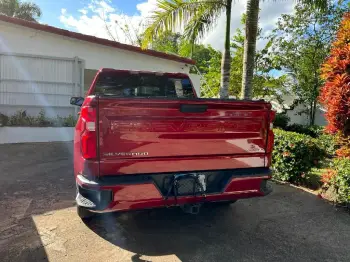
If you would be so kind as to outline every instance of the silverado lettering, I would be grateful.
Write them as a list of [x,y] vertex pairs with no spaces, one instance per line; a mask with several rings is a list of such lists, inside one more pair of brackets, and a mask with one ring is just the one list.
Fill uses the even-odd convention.
[[148,154],[148,152],[108,152],[103,154],[105,155],[103,156],[147,156]]

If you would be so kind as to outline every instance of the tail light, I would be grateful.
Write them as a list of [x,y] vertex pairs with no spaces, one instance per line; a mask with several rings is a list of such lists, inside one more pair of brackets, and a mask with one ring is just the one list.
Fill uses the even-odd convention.
[[268,136],[267,149],[267,153],[271,153],[273,151],[274,139],[274,134],[272,130],[269,130]]
[[274,111],[270,111],[269,122],[270,120],[269,127],[268,135],[267,146],[267,153],[271,153],[273,149],[274,141],[274,134],[272,128],[273,130],[273,122],[275,118],[276,112]]
[[81,148],[82,156],[86,159],[92,159],[97,157],[97,144],[96,121],[97,123],[96,114],[96,104],[94,98],[96,97],[87,97],[85,100],[81,110],[82,129],[81,134]]

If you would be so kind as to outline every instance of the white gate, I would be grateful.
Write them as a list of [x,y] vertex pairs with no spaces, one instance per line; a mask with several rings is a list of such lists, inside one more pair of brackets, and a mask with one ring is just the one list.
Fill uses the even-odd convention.
[[26,110],[27,114],[36,116],[43,108],[48,117],[74,115],[76,112],[76,108],[70,105],[69,102],[71,96],[82,96],[84,84],[84,60],[77,58],[67,58],[49,57],[20,54],[14,54],[0,53],[0,113],[10,116],[19,110]]

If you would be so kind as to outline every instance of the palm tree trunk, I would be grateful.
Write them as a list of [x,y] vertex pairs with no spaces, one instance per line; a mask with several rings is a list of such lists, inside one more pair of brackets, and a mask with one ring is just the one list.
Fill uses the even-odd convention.
[[225,47],[222,55],[221,68],[221,83],[220,94],[220,98],[228,98],[229,96],[229,87],[231,58],[230,53],[230,32],[231,18],[231,14],[232,0],[227,0],[226,14],[225,43]]
[[254,71],[254,65],[256,46],[256,42],[258,30],[259,1],[260,0],[247,0],[247,12],[245,29],[246,33],[245,41],[244,46],[243,69],[242,82],[242,86],[241,99],[252,99],[252,90]]

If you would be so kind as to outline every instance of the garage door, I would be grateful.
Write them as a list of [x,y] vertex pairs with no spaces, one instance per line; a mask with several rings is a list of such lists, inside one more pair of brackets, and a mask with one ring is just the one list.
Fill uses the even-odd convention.
[[75,96],[82,95],[84,83],[84,60],[77,58],[70,58],[48,57],[17,54],[10,54],[0,53],[0,112],[6,115],[11,115],[19,110],[26,110],[27,114],[32,115],[37,115],[43,108],[48,116],[66,116],[75,114],[76,109],[69,104],[69,100],[71,96]]

